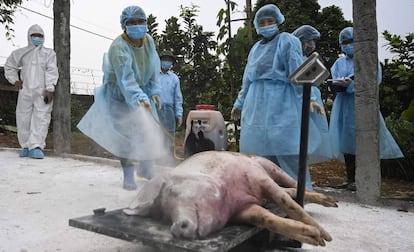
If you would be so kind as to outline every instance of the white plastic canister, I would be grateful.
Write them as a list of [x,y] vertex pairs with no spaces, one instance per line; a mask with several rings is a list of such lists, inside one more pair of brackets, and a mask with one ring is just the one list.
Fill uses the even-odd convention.
[[200,130],[204,132],[204,137],[209,139],[214,142],[215,150],[219,150],[222,151],[227,150],[227,135],[224,118],[220,112],[215,110],[207,109],[199,109],[195,110],[191,110],[187,117],[186,124],[186,128],[185,141],[190,133],[191,127],[191,121],[193,121],[193,131],[196,135]]

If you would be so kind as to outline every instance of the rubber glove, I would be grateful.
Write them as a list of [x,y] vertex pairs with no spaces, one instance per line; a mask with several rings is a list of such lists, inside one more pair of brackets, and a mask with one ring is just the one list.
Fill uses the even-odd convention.
[[48,104],[52,102],[54,97],[54,92],[45,91],[44,94],[44,101],[47,105]]
[[17,89],[23,89],[23,82],[20,80],[19,80],[15,82],[15,85]]
[[140,100],[138,100],[138,104],[142,106],[145,106],[143,107],[150,110],[151,109],[151,105],[149,101],[150,100],[146,100],[142,99]]
[[231,113],[231,119],[234,120],[239,120],[241,117],[241,110],[239,108],[235,107],[233,107]]
[[182,125],[183,120],[182,116],[180,116],[176,118],[178,128],[179,127]]
[[311,113],[315,111],[316,110],[318,114],[323,115],[325,115],[325,111],[323,107],[324,106],[322,106],[315,101],[311,101],[310,106],[310,111]]
[[161,99],[159,95],[155,95],[152,97],[153,101],[157,104],[157,109],[160,110],[161,110],[162,102],[161,104]]

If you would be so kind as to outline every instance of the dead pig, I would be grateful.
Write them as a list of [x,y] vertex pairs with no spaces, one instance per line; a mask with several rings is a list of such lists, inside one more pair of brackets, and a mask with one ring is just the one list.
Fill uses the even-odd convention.
[[[170,230],[175,237],[190,239],[200,239],[221,229],[229,222],[247,223],[265,228],[295,240],[306,243],[324,246],[326,241],[332,241],[331,236],[308,214],[292,199],[296,194],[297,182],[284,172],[276,165],[267,159],[257,156],[246,155],[234,152],[218,151],[206,151],[194,155],[187,159],[171,171],[158,176],[147,182],[139,192],[134,206],[123,210],[127,215],[137,215],[166,220],[172,223]],[[321,204],[328,207],[337,207],[337,199],[312,191],[305,191],[305,201]],[[283,218],[272,213],[263,207],[265,201],[271,201],[278,205],[290,218]]]

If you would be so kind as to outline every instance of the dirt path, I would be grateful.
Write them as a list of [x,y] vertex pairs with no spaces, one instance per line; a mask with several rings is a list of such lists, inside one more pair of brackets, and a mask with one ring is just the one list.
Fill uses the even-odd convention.
[[[76,251],[86,252],[91,251],[119,251],[123,252],[136,251],[151,252],[155,250],[147,247],[72,227],[67,224],[69,219],[92,214],[93,209],[104,207],[108,210],[112,210],[126,207],[136,195],[136,191],[126,191],[121,188],[122,175],[119,167],[110,160],[99,159],[99,163],[74,159],[48,156],[42,160],[35,160],[27,158],[19,158],[17,149],[0,149],[0,250],[5,252]],[[364,206],[346,201],[340,201],[338,209],[321,207],[317,205],[306,205],[305,209],[331,234],[334,240],[324,248],[317,248],[307,245],[294,251],[410,251],[414,246],[414,241],[411,237],[414,230],[414,211],[413,204],[408,204],[404,207],[395,207],[389,208],[368,206]],[[352,200],[352,195],[348,195],[348,200]]]

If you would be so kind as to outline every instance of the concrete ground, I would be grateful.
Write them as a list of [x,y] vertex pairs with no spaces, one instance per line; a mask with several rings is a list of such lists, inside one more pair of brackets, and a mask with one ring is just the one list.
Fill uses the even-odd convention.
[[[122,252],[133,251],[156,251],[152,248],[68,226],[68,219],[92,214],[93,209],[105,207],[108,211],[126,207],[134,198],[136,191],[126,191],[121,188],[122,174],[118,161],[80,156],[55,157],[49,154],[42,160],[18,157],[18,150],[12,149],[0,148],[0,251],[10,252],[63,251],[118,251]],[[388,206],[369,206],[356,203],[352,194],[339,195],[339,208],[326,208],[310,203],[304,207],[332,236],[334,240],[325,247],[315,247],[305,244],[299,249],[285,249],[291,251],[414,251],[414,210],[412,202],[394,202]]]

